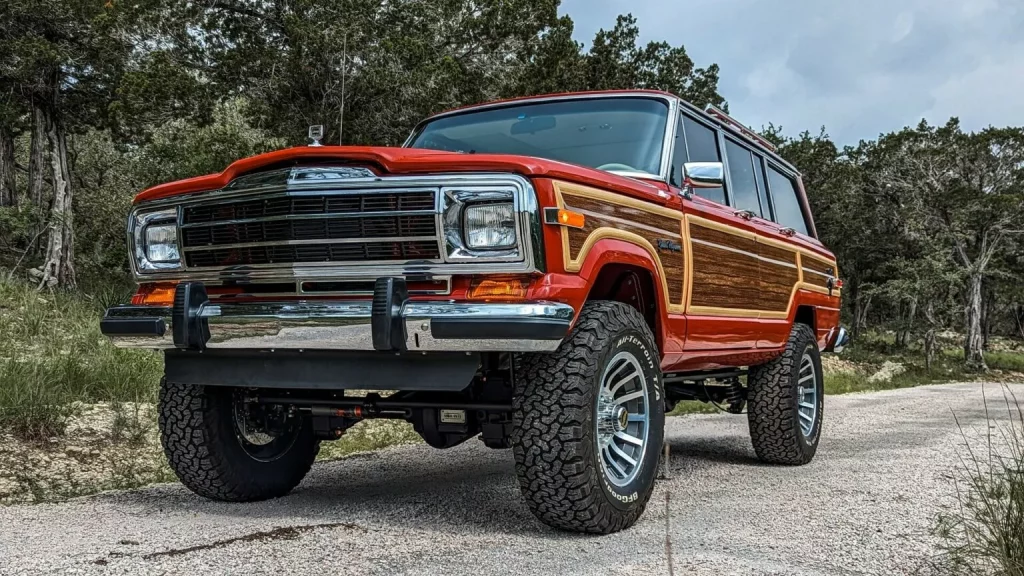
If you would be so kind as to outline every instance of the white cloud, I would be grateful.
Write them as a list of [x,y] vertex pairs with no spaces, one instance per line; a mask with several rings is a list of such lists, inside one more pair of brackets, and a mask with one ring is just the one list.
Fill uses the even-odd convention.
[[918,122],[923,116],[933,123],[943,123],[951,115],[959,116],[968,130],[987,126],[1024,125],[1024,106],[1020,105],[1024,81],[1024,5],[1017,0],[864,0],[855,3],[814,0],[786,0],[782,2],[736,0],[563,0],[562,11],[572,16],[577,26],[577,39],[588,43],[598,28],[613,26],[616,14],[630,12],[637,16],[643,40],[663,40],[684,45],[699,67],[714,62],[721,66],[720,89],[735,116],[756,127],[773,122],[792,134],[825,126],[838,142],[849,143]]

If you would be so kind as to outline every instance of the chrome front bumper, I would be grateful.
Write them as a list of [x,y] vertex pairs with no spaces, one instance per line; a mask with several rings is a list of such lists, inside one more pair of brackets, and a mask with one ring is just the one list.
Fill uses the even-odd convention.
[[374,303],[367,300],[325,302],[214,303],[209,301],[198,304],[187,321],[200,326],[201,342],[183,335],[185,330],[175,330],[175,318],[182,319],[187,312],[168,307],[120,306],[108,309],[100,328],[119,347],[158,349],[311,350],[344,350],[363,351],[382,350],[491,352],[554,352],[568,332],[574,316],[574,308],[565,304],[548,302],[498,303],[471,303],[408,301],[397,304],[389,314],[404,331],[391,339],[399,345],[388,348],[374,345]]

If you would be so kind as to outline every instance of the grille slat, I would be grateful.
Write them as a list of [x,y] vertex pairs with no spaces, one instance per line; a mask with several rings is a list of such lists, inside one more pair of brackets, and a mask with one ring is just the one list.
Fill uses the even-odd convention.
[[183,211],[182,243],[187,266],[195,268],[273,264],[424,260],[440,260],[434,209],[436,197],[434,191],[325,194],[294,196],[280,195],[213,204],[199,204],[185,207]]

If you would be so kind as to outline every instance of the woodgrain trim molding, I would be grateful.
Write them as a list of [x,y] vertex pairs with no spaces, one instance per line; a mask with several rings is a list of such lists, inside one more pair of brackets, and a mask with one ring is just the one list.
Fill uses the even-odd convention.
[[[687,261],[692,265],[693,260],[692,251],[694,243],[706,245],[755,258],[768,264],[795,269],[796,281],[790,291],[789,299],[785,311],[761,309],[692,305],[693,284],[687,287],[686,309],[688,314],[705,316],[780,319],[787,319],[791,312],[796,293],[800,290],[828,294],[828,288],[805,280],[805,273],[819,272],[803,265],[804,259],[834,267],[835,263],[831,262],[819,255],[803,248],[695,215],[685,214],[683,228],[689,251]],[[755,254],[727,246],[720,246],[710,242],[692,239],[691,225],[701,226],[771,247],[771,257]],[[792,253],[795,261],[786,262],[779,259],[783,253]],[[833,290],[832,296],[840,296],[839,290]],[[687,276],[692,280],[693,276],[692,272]]]
[[[609,238],[631,243],[645,250],[655,263],[664,299],[668,304],[668,313],[719,317],[785,319],[790,315],[796,293],[801,290],[828,294],[828,288],[806,277],[821,275],[824,266],[836,267],[835,263],[807,249],[691,214],[685,214],[637,199],[591,187],[562,181],[552,181],[557,207],[561,209],[567,208],[566,197],[572,210],[585,214],[588,220],[617,224],[636,231],[625,230],[603,224],[589,232],[581,245],[576,241],[578,248],[573,255],[569,228],[561,227],[563,265],[567,272],[579,272],[589,253],[598,241]],[[784,311],[753,308],[732,308],[692,304],[694,288],[693,253],[694,244],[741,254],[773,266],[792,269],[796,279],[790,292],[788,303]],[[663,224],[659,226],[614,214],[573,206],[572,198],[580,198],[580,203],[597,202],[647,214],[659,219],[669,219],[679,223],[683,279],[680,294],[672,294],[662,256],[649,239],[637,232],[647,232],[674,238],[676,233]],[[751,241],[772,248],[763,255],[700,239],[694,239],[690,228],[691,224],[697,225]],[[793,254],[793,261],[783,259],[786,253]],[[840,291],[835,289],[831,295],[839,297]]]
[[[570,230],[563,226],[561,230],[563,263],[567,272],[579,272],[593,246],[600,240],[608,238],[617,239],[636,245],[649,253],[657,268],[658,279],[669,313],[685,313],[683,302],[684,294],[690,278],[689,261],[685,248],[679,257],[683,260],[681,284],[677,295],[669,289],[668,277],[661,256],[650,240],[637,233],[608,226],[601,226],[591,231],[574,256],[571,252]],[[556,180],[553,184],[558,208],[565,209],[567,196],[573,210],[583,213],[590,219],[598,221],[606,220],[620,225],[674,238],[679,238],[681,229],[671,230],[613,215],[581,209],[571,205],[571,199],[575,197],[587,201],[594,201],[642,212],[678,223],[682,222],[682,213],[621,195],[581,185]]]

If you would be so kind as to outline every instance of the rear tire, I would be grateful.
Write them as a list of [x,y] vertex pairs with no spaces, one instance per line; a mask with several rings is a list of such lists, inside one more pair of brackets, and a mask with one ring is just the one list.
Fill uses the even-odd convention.
[[215,500],[238,502],[258,501],[283,496],[295,487],[309,471],[319,449],[319,442],[314,436],[308,419],[297,415],[293,426],[284,434],[274,437],[257,433],[255,443],[247,440],[253,433],[240,431],[236,409],[236,394],[233,388],[195,386],[165,382],[161,384],[159,404],[159,426],[163,448],[172,469],[183,484],[198,495]]
[[771,464],[801,465],[809,463],[814,457],[820,437],[823,415],[823,382],[820,356],[813,330],[805,324],[794,324],[784,353],[768,363],[751,368],[748,375],[748,419],[752,443],[759,459]]
[[553,354],[525,354],[516,359],[512,443],[521,492],[534,516],[554,528],[590,533],[612,533],[633,525],[643,512],[653,489],[663,441],[664,405],[659,354],[655,340],[643,317],[632,307],[618,302],[597,301],[586,303],[571,334]]

